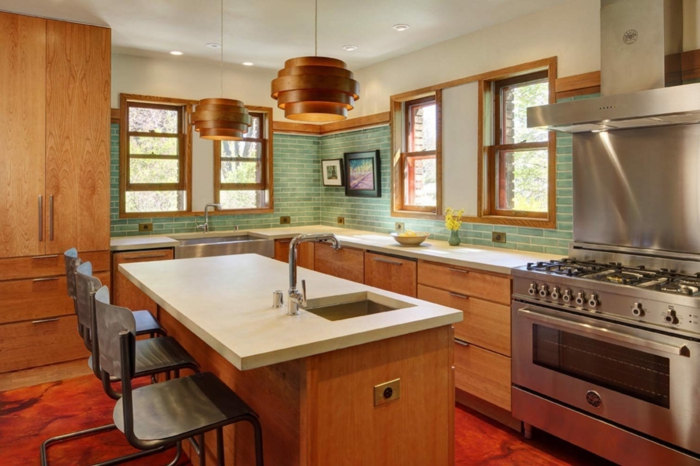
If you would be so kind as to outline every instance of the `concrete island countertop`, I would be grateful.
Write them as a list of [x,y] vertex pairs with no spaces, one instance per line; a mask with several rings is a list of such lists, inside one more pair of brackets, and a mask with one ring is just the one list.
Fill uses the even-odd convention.
[[[309,234],[326,232],[335,233],[343,246],[351,247],[416,259],[420,259],[509,275],[512,268],[524,265],[529,262],[546,261],[561,258],[555,255],[471,245],[449,246],[446,241],[428,240],[418,247],[411,247],[399,245],[387,234],[318,225],[309,226],[231,231],[212,231],[206,235],[213,236],[231,236],[248,234],[262,238],[277,239],[290,238],[299,234]],[[178,239],[202,237],[203,233],[186,233],[163,236],[140,236],[111,238],[111,250],[118,251],[148,249],[179,246]]]
[[303,310],[296,316],[287,316],[287,299],[285,291],[285,307],[272,308],[273,290],[288,290],[288,264],[254,254],[245,254],[180,260],[122,264],[119,268],[133,283],[187,328],[240,370],[247,370],[451,324],[463,320],[461,311],[345,280],[298,267],[298,280],[306,279],[308,299],[321,299],[354,293],[371,292],[376,300],[392,304],[405,303],[412,306],[401,309],[342,320],[332,321]]

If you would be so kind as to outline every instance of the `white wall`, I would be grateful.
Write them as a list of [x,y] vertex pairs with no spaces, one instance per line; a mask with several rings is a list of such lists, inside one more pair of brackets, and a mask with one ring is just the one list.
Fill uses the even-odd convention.
[[[111,102],[112,108],[119,108],[120,93],[167,97],[197,100],[204,98],[220,97],[221,93],[220,66],[206,62],[190,61],[179,58],[159,58],[112,54],[112,77]],[[241,100],[249,105],[273,107],[275,111],[273,119],[283,119],[283,112],[276,108],[276,102],[270,96],[270,82],[276,75],[275,70],[265,70],[240,66],[231,66],[224,69],[224,97]],[[214,201],[213,176],[213,142],[196,137],[193,140],[193,210],[202,211],[205,204]]]

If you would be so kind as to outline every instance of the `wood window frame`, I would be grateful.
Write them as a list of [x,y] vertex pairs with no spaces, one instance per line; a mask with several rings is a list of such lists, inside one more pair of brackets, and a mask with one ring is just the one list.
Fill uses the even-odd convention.
[[[215,141],[214,146],[214,194],[215,202],[220,203],[220,190],[254,190],[267,191],[269,201],[267,206],[247,209],[224,209],[210,213],[210,215],[248,214],[253,213],[270,213],[274,212],[273,165],[273,109],[269,107],[246,106],[250,113],[262,115],[264,123],[260,133],[265,138],[244,138],[245,141],[262,143],[263,150],[261,155],[262,171],[260,183],[221,183],[221,165],[222,161],[221,150],[221,141]],[[253,162],[248,159],[244,162]]]
[[[192,207],[192,137],[193,131],[190,122],[190,116],[197,101],[173,98],[127,94],[120,94],[120,150],[119,183],[119,218],[128,218],[174,217],[176,216],[191,215]],[[130,133],[128,126],[128,111],[131,103],[136,103],[140,107],[164,109],[177,108],[180,112],[182,132],[175,136],[179,139],[179,153],[176,157],[180,162],[180,178],[177,183],[167,184],[131,184],[129,178],[129,160],[133,157],[129,153],[129,137],[135,135],[152,136],[152,133]],[[156,212],[126,212],[126,192],[131,190],[146,191],[182,191],[186,192],[185,209],[180,211]]]
[[[392,155],[392,202],[391,215],[397,217],[432,219],[440,218],[442,210],[442,162],[441,158],[442,150],[442,93],[440,89],[432,92],[419,92],[406,94],[400,99],[392,99],[391,103]],[[412,205],[405,199],[406,186],[413,178],[410,173],[412,165],[411,161],[434,157],[436,164],[436,206],[420,206]],[[413,147],[411,139],[413,134],[410,130],[411,118],[410,107],[420,106],[433,101],[436,106],[436,149],[431,151],[408,152],[409,147]],[[398,126],[395,122],[401,122]]]
[[[556,60],[552,60],[546,66],[528,67],[524,64],[518,71],[490,77],[481,81],[479,95],[480,115],[481,163],[480,175],[484,178],[481,182],[482,189],[481,196],[480,217],[490,223],[547,228],[556,228],[556,134],[550,131],[546,141],[508,144],[503,142],[502,135],[501,95],[504,88],[531,81],[547,79],[549,86],[549,103],[556,103]],[[498,209],[496,184],[499,179],[496,160],[499,152],[529,150],[545,148],[548,152],[548,174],[547,212],[518,211]]]

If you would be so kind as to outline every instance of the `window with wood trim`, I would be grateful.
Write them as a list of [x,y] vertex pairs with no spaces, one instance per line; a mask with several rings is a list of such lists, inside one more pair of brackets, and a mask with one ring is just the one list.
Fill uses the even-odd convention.
[[435,94],[425,97],[408,101],[403,103],[404,127],[401,160],[401,171],[402,201],[400,210],[436,213],[438,201],[438,148],[440,135],[438,129],[439,105]]
[[494,128],[491,137],[492,144],[485,146],[487,162],[487,202],[485,214],[491,216],[512,217],[538,219],[551,219],[550,213],[554,208],[554,172],[555,154],[554,135],[545,130],[527,128],[527,108],[531,106],[544,105],[552,102],[554,90],[550,88],[549,70],[544,70],[485,82],[486,93],[492,97],[493,106],[490,114],[485,112],[484,117],[489,117],[490,121],[484,123],[486,127]]
[[190,104],[183,100],[141,96],[128,96],[123,94],[121,100],[120,153],[120,187],[121,192],[120,213],[124,216],[135,216],[189,211],[191,203],[190,171],[191,129],[187,123]]
[[253,124],[240,141],[215,141],[215,166],[214,170],[215,194],[215,200],[222,205],[222,210],[251,212],[272,211],[273,206],[272,189],[272,145],[271,141],[272,133],[272,109],[260,107],[249,108]]

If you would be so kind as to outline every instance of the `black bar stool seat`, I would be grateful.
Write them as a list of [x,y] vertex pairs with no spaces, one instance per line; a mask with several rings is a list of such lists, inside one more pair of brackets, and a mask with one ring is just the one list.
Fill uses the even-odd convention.
[[[132,398],[134,417],[134,434],[138,439],[147,441],[152,440],[168,442],[191,437],[200,433],[202,429],[210,430],[219,425],[226,425],[239,420],[243,420],[254,414],[253,410],[235,393],[212,373],[201,373],[171,381],[146,386],[132,390]],[[114,422],[119,430],[125,433],[123,413],[123,397],[117,403],[114,409]]]

